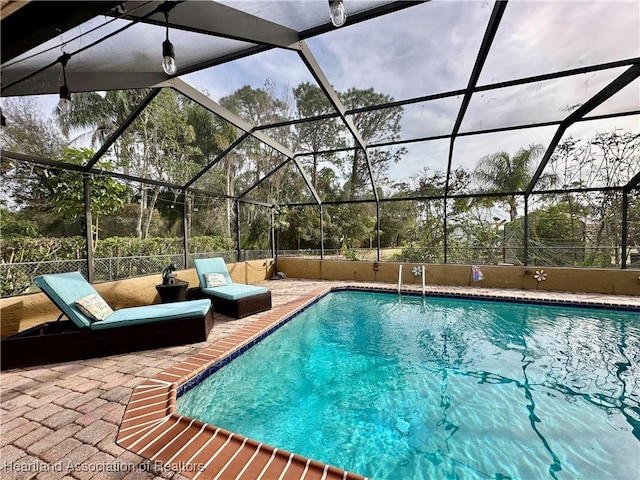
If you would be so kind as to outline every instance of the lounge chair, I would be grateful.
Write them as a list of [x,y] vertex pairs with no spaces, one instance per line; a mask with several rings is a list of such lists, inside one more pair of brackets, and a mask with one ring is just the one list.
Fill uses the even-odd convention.
[[236,318],[242,318],[249,315],[271,309],[272,305],[271,292],[265,287],[235,283],[231,278],[223,258],[216,257],[204,259],[195,259],[194,264],[199,280],[199,287],[190,288],[187,293],[187,298],[191,299],[208,298],[212,300],[215,312],[220,313]]
[[[124,308],[112,311],[89,282],[78,272],[43,275],[34,278],[34,282],[62,312],[68,319],[42,324],[2,340],[1,369],[95,357],[205,341],[213,325],[213,310],[208,299]],[[104,308],[95,310],[95,304]],[[101,315],[106,318],[96,317],[91,315]]]

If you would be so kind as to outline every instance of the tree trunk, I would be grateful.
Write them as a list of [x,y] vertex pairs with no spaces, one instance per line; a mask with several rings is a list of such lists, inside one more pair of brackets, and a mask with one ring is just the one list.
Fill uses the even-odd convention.
[[147,197],[146,189],[142,186],[141,193],[139,203],[139,207],[138,218],[136,226],[136,232],[139,239],[143,238],[143,234],[142,227],[144,211],[146,203],[146,195]]
[[153,194],[152,199],[147,209],[147,216],[145,224],[144,234],[144,238],[148,238],[149,234],[150,225],[152,221],[153,214],[157,200],[159,196],[159,187],[155,186]]
[[515,197],[510,197],[508,202],[510,207],[510,222],[513,222],[517,217],[517,201]]
[[192,198],[190,194],[185,194],[184,199],[186,206],[186,211],[185,215],[186,219],[186,227],[187,231],[186,233],[188,238],[191,238],[192,234],[191,235],[192,213]]
[[317,190],[318,172],[318,162],[317,153],[314,152],[313,157],[312,181],[313,188]]
[[356,187],[358,179],[358,152],[357,150],[354,152],[353,159],[351,175],[351,183],[350,187],[351,197],[355,199]]
[[[227,219],[226,226],[226,233],[228,238],[231,238],[231,223],[233,212],[232,198],[226,198],[226,215]],[[226,175],[226,193],[229,197],[233,195],[234,181],[230,167],[231,161],[227,162]]]
[[95,227],[94,240],[92,243],[92,252],[95,253],[98,241],[99,235],[99,218],[96,214],[95,219]]

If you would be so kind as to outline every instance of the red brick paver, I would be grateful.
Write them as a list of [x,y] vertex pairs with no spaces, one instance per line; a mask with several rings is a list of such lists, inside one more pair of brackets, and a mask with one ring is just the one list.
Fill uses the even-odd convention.
[[[145,450],[139,455],[122,446],[123,431],[135,436],[134,430],[123,430],[134,425],[128,421],[135,391],[158,387],[161,379],[165,398],[170,385],[192,376],[194,369],[198,371],[254,336],[282,316],[282,307],[297,308],[313,297],[313,292],[345,283],[287,279],[262,283],[272,290],[274,309],[239,320],[217,315],[207,342],[94,359],[12,370],[0,373],[0,475],[2,479],[134,480],[152,479],[184,480],[188,478],[209,479],[221,473],[221,478],[257,478],[261,473],[265,479],[274,471],[310,478],[342,478],[339,471],[285,452],[272,452],[266,457],[261,454],[264,446],[229,432],[219,431],[215,439],[206,445],[197,433],[203,428],[202,424],[186,422],[188,429],[182,435],[194,440],[189,447],[196,460],[203,463],[203,472],[186,472],[184,476],[155,461],[161,458],[171,459],[176,455],[179,425],[162,425],[154,442],[138,441]],[[594,302],[640,305],[640,298],[590,295],[576,296],[565,294],[565,298],[587,299]],[[150,419],[164,418],[166,414],[154,416],[153,407],[139,401],[139,413],[148,414]],[[490,290],[492,294],[519,297],[523,292]],[[539,296],[551,299],[558,295],[551,292],[539,292]],[[448,287],[447,291],[466,293],[468,289]],[[130,444],[142,437],[138,431],[138,437],[131,437]],[[214,459],[225,460],[222,467]],[[115,442],[119,433],[121,446]],[[534,292],[527,292],[528,299]],[[168,411],[175,407],[169,404]]]

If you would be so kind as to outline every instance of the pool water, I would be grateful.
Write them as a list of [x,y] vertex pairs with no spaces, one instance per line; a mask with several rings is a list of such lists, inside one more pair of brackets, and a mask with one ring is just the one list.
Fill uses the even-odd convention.
[[264,443],[376,479],[385,480],[458,478],[569,479],[639,479],[640,463],[640,314],[629,312],[447,298],[415,297],[373,292],[347,291],[330,293],[248,351],[178,398],[177,412],[244,435]]

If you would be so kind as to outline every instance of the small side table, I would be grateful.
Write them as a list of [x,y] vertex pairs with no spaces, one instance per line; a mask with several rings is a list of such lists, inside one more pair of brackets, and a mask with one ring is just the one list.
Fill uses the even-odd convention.
[[181,301],[186,301],[186,295],[189,283],[187,282],[176,282],[176,283],[167,285],[161,284],[156,286],[156,290],[157,290],[161,300],[161,303],[169,303]]

